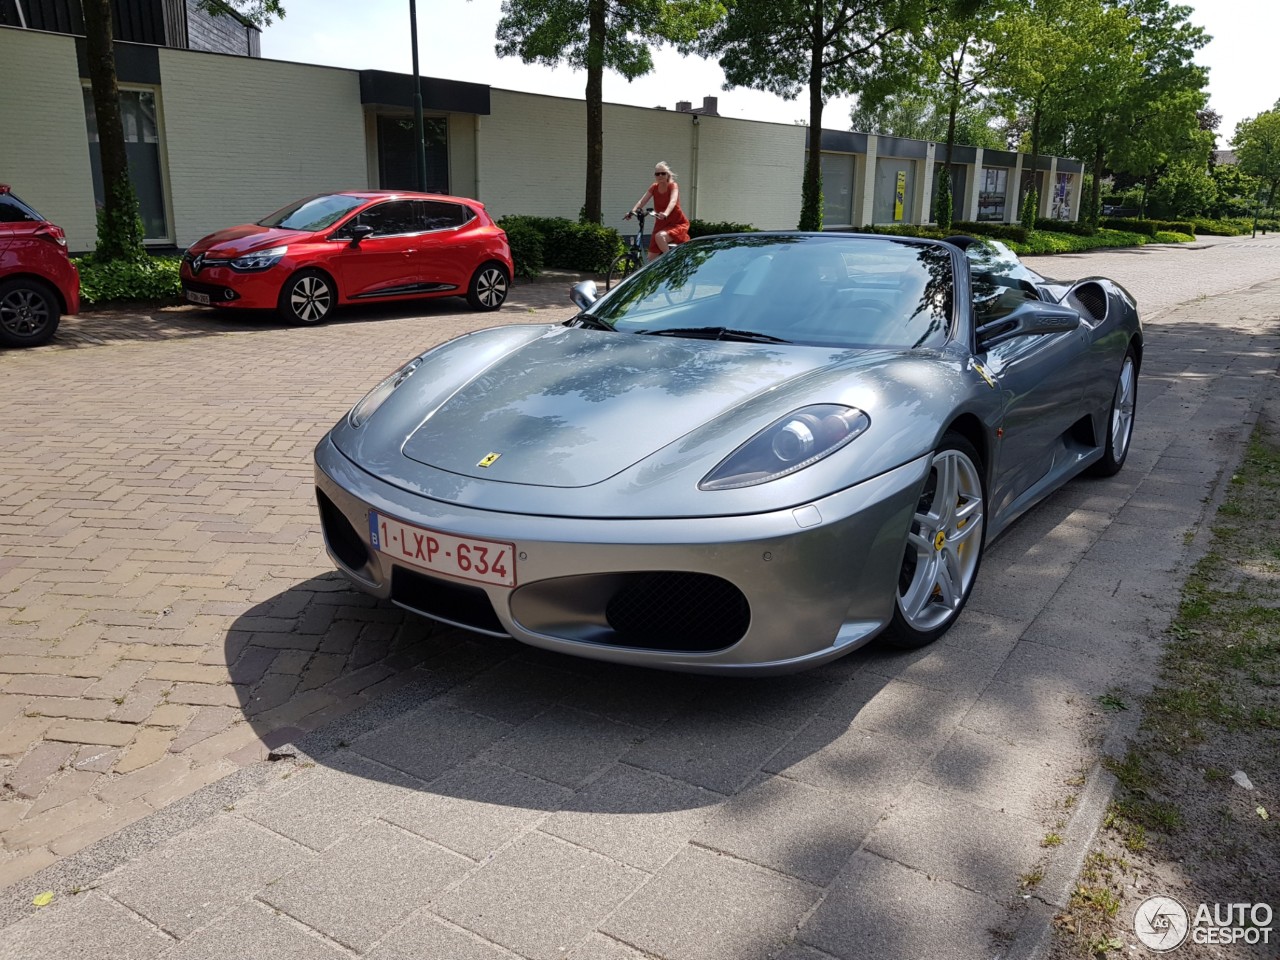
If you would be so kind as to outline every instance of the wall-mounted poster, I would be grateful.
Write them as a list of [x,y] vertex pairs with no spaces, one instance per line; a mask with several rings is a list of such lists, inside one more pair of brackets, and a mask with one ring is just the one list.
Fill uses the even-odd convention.
[[1071,206],[1070,202],[1073,174],[1059,172],[1057,176],[1053,196],[1051,210],[1051,219],[1071,220]]
[[906,192],[906,171],[900,170],[897,174],[894,207],[894,221],[902,221],[904,214],[904,208]]

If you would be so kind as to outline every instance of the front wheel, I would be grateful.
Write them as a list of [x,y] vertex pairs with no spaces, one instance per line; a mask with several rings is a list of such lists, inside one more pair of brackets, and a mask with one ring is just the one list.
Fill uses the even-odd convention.
[[883,637],[888,645],[903,648],[918,648],[933,642],[950,628],[967,602],[976,578],[985,541],[985,485],[979,455],[968,440],[956,433],[946,433],[935,454],[908,531],[900,572],[892,620]]
[[640,265],[639,254],[629,251],[615,257],[610,266],[606,277],[605,290],[609,290],[636,271]]
[[0,345],[11,347],[27,347],[45,344],[53,338],[61,317],[59,300],[50,288],[36,280],[21,278],[0,284]]
[[332,281],[319,270],[303,270],[291,276],[282,289],[278,299],[278,311],[287,321],[309,325],[321,323],[329,317],[336,305],[337,295]]
[[491,311],[499,309],[507,298],[510,282],[505,267],[495,262],[490,262],[481,266],[472,277],[468,287],[467,300],[472,310]]
[[1109,414],[1103,458],[1090,467],[1090,473],[1095,476],[1108,477],[1117,474],[1123,466],[1129,450],[1135,418],[1137,385],[1137,367],[1134,353],[1131,347],[1126,353],[1117,382]]

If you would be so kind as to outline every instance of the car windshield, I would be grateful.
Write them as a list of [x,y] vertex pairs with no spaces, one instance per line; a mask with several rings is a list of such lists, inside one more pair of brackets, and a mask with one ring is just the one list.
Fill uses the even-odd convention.
[[590,308],[586,315],[621,332],[800,344],[826,347],[904,349],[941,346],[946,340],[952,313],[953,267],[948,247],[874,236],[751,234],[702,238],[679,246],[633,276]]
[[279,210],[257,223],[261,226],[316,232],[332,226],[352,210],[365,202],[363,198],[344,195],[323,195],[304,199]]

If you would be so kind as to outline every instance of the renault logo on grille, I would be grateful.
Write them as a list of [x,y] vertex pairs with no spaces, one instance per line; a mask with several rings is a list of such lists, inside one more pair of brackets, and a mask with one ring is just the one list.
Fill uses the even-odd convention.
[[198,254],[192,261],[192,269],[193,273],[199,273],[204,264],[204,254]]

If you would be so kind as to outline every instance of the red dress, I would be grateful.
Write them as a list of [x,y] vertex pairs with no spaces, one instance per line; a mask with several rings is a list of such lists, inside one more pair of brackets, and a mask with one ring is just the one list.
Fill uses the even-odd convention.
[[[669,243],[673,245],[689,241],[689,221],[677,202],[668,215],[663,219],[654,218],[654,225],[649,247],[651,253],[661,253],[656,241],[656,233],[663,230],[667,233]],[[666,210],[671,198],[671,190],[654,183],[650,189],[655,211],[660,212]]]

